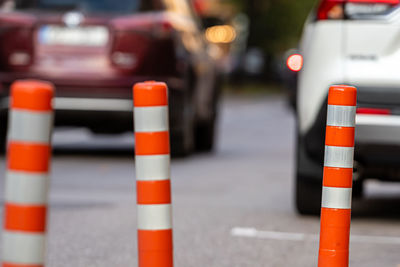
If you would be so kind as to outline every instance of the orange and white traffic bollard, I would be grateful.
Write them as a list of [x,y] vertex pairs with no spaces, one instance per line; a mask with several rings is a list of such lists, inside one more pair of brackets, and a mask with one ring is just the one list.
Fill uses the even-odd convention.
[[168,90],[165,83],[157,82],[136,83],[133,90],[134,98],[135,154],[137,187],[138,233],[139,267],[173,267],[173,244],[170,169],[169,119],[168,121]]
[[323,182],[320,237],[319,256],[318,267],[346,267],[349,263],[349,245],[351,214],[352,186],[355,128],[357,89],[350,86],[340,85],[338,86],[332,86],[329,91],[328,102],[328,109],[325,148],[324,175]]
[[49,176],[49,165],[51,150],[50,144],[53,121],[52,101],[54,89],[51,84],[45,82],[25,80],[15,82],[11,88],[11,98],[9,118],[7,159],[7,167],[5,193],[4,226],[3,239],[2,267],[41,267],[45,265],[46,243],[46,222]]

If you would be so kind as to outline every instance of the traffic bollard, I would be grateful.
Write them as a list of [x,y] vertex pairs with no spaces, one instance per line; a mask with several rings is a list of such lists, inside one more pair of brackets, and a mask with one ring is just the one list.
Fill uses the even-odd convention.
[[135,154],[136,169],[137,191],[138,229],[138,255],[139,267],[173,267],[173,244],[172,221],[171,193],[170,176],[170,155],[169,132],[168,107],[168,90],[165,83],[157,82],[136,83],[133,90],[134,98]]
[[356,105],[357,91],[355,87],[341,85],[339,86],[332,86],[329,91],[326,135],[326,139],[322,199],[319,253],[318,267],[346,267],[349,263],[349,245],[351,214],[352,184],[354,148]]
[[11,88],[8,136],[7,159],[7,167],[5,191],[4,223],[3,240],[2,267],[41,267],[45,265],[46,243],[46,220],[48,196],[49,174],[49,165],[51,150],[51,134],[53,122],[52,100],[54,89],[50,83],[38,81],[25,80],[15,82]]

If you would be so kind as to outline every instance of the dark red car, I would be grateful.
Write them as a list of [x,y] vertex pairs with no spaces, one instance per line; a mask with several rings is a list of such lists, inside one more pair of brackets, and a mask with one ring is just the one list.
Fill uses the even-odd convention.
[[218,74],[214,61],[207,52],[210,44],[205,41],[201,27],[189,1],[183,0],[1,0],[0,25],[0,98],[1,140],[5,140],[5,126],[8,104],[8,95],[10,84],[17,79],[35,78],[53,82],[56,87],[55,107],[56,111],[55,126],[84,126],[96,133],[119,133],[132,130],[132,85],[137,82],[148,80],[166,81],[170,89],[170,112],[172,149],[175,154],[186,154],[196,147],[203,150],[211,150],[213,146],[214,128],[217,113],[218,91]]

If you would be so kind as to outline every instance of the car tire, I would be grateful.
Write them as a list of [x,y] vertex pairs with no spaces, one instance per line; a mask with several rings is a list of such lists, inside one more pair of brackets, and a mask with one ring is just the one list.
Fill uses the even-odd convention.
[[171,155],[174,157],[183,157],[188,155],[192,153],[194,149],[194,136],[195,114],[193,100],[193,95],[189,90],[184,92],[171,92],[170,116],[173,120],[172,126],[170,134],[171,148]]
[[323,160],[321,157],[320,162],[317,162],[308,155],[304,143],[305,143],[302,137],[298,135],[297,138],[297,143],[295,184],[295,204],[298,212],[303,215],[319,215],[321,208],[322,185],[323,171]]
[[303,215],[319,215],[321,208],[322,183],[318,183],[314,181],[316,179],[310,179],[310,177],[297,176],[296,183],[296,207],[298,212]]
[[362,180],[356,180],[358,181],[353,181],[352,190],[352,197],[355,198],[362,198],[364,193],[364,184]]
[[216,134],[216,127],[218,116],[218,110],[219,102],[221,94],[222,82],[222,77],[217,77],[216,80],[213,93],[212,106],[212,114],[209,120],[203,122],[199,122],[196,126],[195,139],[195,143],[196,151],[203,152],[210,152],[214,149]]
[[[322,193],[321,189],[322,187],[322,183],[316,183],[315,179],[311,179],[308,177],[298,176],[296,180],[296,207],[298,212],[303,215],[320,215]],[[364,190],[364,185],[362,181],[358,181],[353,183],[352,192],[352,198],[362,198]]]
[[214,146],[215,132],[215,127],[216,121],[217,120],[213,119],[208,122],[201,124],[196,127],[195,140],[195,142],[196,150],[202,152],[210,152],[213,150]]
[[2,126],[0,130],[0,154],[4,154],[6,150],[7,136],[7,132],[6,127]]
[[[296,162],[297,166],[296,170],[295,200],[297,210],[300,214],[307,215],[316,215],[320,214],[321,205],[322,189],[323,168],[322,164],[323,160],[322,157],[320,163],[317,162],[307,154],[304,144],[303,138],[299,136],[297,138],[297,151]],[[364,188],[363,180],[353,181],[352,194],[352,198],[360,198],[363,196]]]

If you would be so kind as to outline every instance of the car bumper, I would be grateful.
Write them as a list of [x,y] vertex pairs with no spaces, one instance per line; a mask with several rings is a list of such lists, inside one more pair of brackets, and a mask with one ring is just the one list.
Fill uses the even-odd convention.
[[[54,100],[54,110],[59,111],[79,111],[86,112],[84,111],[121,112],[132,112],[133,106],[133,101],[129,99],[120,99],[98,98],[80,98],[56,97]],[[0,110],[7,110],[9,107],[9,97],[6,97],[0,100]]]
[[[356,121],[355,152],[354,157],[356,164],[356,169],[361,173],[359,177],[372,178],[383,180],[400,181],[400,109],[398,109],[398,104],[400,100],[400,90],[384,90],[359,88],[357,107],[389,110],[392,115],[362,114],[356,114]],[[299,136],[301,141],[303,154],[301,156],[305,159],[299,163],[303,165],[299,168],[307,175],[318,180],[322,179],[322,173],[325,143],[326,116],[327,114],[327,99],[321,104],[317,116],[309,130]],[[305,161],[308,165],[301,163]]]
[[356,139],[355,160],[361,163],[362,172],[369,177],[379,178],[380,180],[399,181],[400,179],[400,137],[400,116],[394,115],[362,115],[358,114],[356,118]]
[[[115,98],[94,98],[64,97],[54,97],[55,126],[82,127],[88,128],[94,132],[99,133],[120,133],[133,130],[133,101],[131,97],[129,99]],[[180,120],[180,106],[173,105],[175,101],[174,97],[182,91],[172,89],[170,93],[170,101],[171,107],[169,116],[171,125],[171,131],[176,131],[182,126]],[[7,121],[7,115],[10,101],[9,97],[4,97],[0,99],[0,117],[2,121]]]
[[[54,99],[55,121],[55,126],[63,126],[86,127],[91,129],[92,131],[100,133],[120,133],[133,130],[133,101],[129,99],[91,98],[78,98],[56,97]],[[5,97],[0,100],[0,114],[2,118],[6,118],[9,105],[9,98]]]
[[61,77],[54,77],[43,75],[28,73],[13,73],[0,73],[0,97],[8,96],[11,85],[14,81],[24,79],[36,79],[48,81],[54,84],[56,89],[55,92],[56,96],[62,98],[91,98],[132,99],[132,86],[137,83],[149,80],[164,81],[171,90],[176,90],[181,91],[185,90],[185,81],[184,77],[156,75],[158,76],[151,76],[133,75],[104,77],[105,75],[82,77],[69,76],[68,73]]
[[[400,116],[364,115],[359,114],[356,118],[356,140],[354,159],[356,168],[358,175],[353,177],[364,179],[372,178],[387,181],[400,181]],[[316,131],[311,132],[306,136],[300,138],[298,153],[300,152],[298,164],[298,169],[302,175],[318,182],[322,179],[323,162],[325,143],[324,145],[325,127],[321,127],[318,135]]]
[[[380,164],[387,164],[391,165],[396,164],[400,167],[400,115],[381,115],[357,114],[356,118],[355,155],[355,160],[369,165]],[[317,119],[312,127],[305,135],[300,137],[304,140],[304,146],[307,156],[315,162],[322,165],[324,154],[325,140],[326,118],[326,101],[321,108]]]
[[358,114],[356,117],[356,142],[360,144],[395,145],[400,145],[400,116],[392,115],[368,115]]

